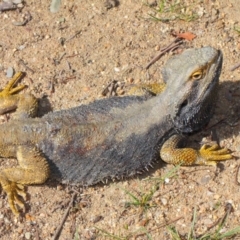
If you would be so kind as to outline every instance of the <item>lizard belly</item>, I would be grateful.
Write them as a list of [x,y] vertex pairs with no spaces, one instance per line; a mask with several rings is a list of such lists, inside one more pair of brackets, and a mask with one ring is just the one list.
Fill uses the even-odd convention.
[[87,131],[87,126],[80,127],[72,128],[71,132],[63,130],[57,137],[45,139],[37,145],[45,154],[50,163],[51,169],[51,177],[61,180],[61,182],[68,182],[72,184],[91,185],[108,178],[117,178],[128,177],[145,170],[155,160],[159,159],[159,149],[162,143],[164,134],[171,130],[171,124],[164,120],[158,126],[154,125],[145,131],[140,133],[127,129],[125,123],[117,122],[114,124],[104,124],[100,126],[89,125]]

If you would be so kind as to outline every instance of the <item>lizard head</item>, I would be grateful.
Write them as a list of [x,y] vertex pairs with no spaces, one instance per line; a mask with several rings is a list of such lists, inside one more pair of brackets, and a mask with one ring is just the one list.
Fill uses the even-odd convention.
[[189,133],[201,130],[209,121],[213,113],[216,101],[218,84],[222,66],[222,52],[211,47],[204,47],[199,49],[189,49],[176,57],[174,57],[168,61],[163,71],[164,80],[167,84],[167,90],[171,100],[169,105],[171,109],[171,117],[177,130],[183,133]]

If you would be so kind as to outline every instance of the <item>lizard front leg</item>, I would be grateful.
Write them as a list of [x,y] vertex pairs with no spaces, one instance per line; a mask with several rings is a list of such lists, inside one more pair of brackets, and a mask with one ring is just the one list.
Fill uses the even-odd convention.
[[47,161],[40,151],[39,151],[33,146],[18,146],[16,150],[16,154],[18,161],[19,165],[17,167],[4,169],[0,171],[0,183],[3,189],[7,194],[10,207],[12,211],[15,215],[19,215],[19,212],[15,205],[19,205],[22,209],[24,206],[24,202],[20,196],[25,197],[25,193],[23,185],[36,184],[41,184],[45,182],[48,178],[50,174],[49,166]]
[[[17,167],[13,168],[4,169],[0,171],[0,184],[5,192],[7,193],[10,207],[14,214],[17,215],[20,213],[16,207],[18,204],[22,209],[24,206],[24,202],[22,201],[20,196],[25,196],[23,185],[34,184],[39,184],[44,183],[49,176],[49,166],[45,158],[34,146],[30,144],[26,146],[17,146],[18,142],[12,145],[6,144],[5,145],[3,140],[1,145],[0,143],[0,157],[17,157],[19,165]],[[33,95],[29,94],[17,94],[26,86],[20,85],[15,87],[16,83],[22,78],[23,74],[20,72],[14,75],[14,76],[6,86],[0,93],[0,115],[9,111],[16,110],[14,117],[18,119],[22,119],[35,116],[37,111],[38,103],[37,99]],[[0,136],[3,138],[6,136]]]
[[14,87],[24,75],[22,72],[17,72],[14,76],[0,93],[0,114],[3,114],[10,111],[16,110],[14,117],[16,119],[31,117],[35,117],[37,112],[38,105],[38,101],[37,100],[33,95],[29,94],[17,94],[27,86],[23,85],[20,85],[16,87]]
[[192,165],[216,165],[216,161],[218,161],[227,160],[232,158],[232,156],[226,148],[220,148],[217,144],[215,145],[210,146],[204,145],[199,149],[201,150],[196,150],[192,148],[180,148],[178,147],[179,143],[182,139],[182,137],[178,135],[174,135],[168,139],[163,145],[160,151],[160,155],[163,161],[167,163],[173,164]]

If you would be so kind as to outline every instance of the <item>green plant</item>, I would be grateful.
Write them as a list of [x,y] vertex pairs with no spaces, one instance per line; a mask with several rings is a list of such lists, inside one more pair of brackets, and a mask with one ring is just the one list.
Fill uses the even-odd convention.
[[131,193],[130,191],[123,189],[127,195],[129,195],[132,200],[132,201],[126,203],[126,207],[132,206],[140,207],[144,210],[145,210],[151,207],[153,207],[156,205],[151,205],[150,201],[152,200],[152,197],[155,192],[156,192],[157,188],[157,187],[155,184],[150,191],[151,192],[140,194],[140,196],[137,196]]
[[191,227],[187,236],[181,236],[178,232],[174,226],[168,226],[167,228],[172,238],[172,240],[219,240],[233,237],[237,234],[240,233],[240,226],[232,229],[226,232],[222,233],[222,231],[227,219],[230,212],[230,211],[226,213],[219,223],[215,231],[203,234],[204,235],[198,236],[194,231],[194,229],[197,217],[196,216],[196,209],[194,209],[193,218],[192,222]]
[[187,1],[184,3],[183,1],[173,0],[175,1],[167,0],[159,0],[157,8],[154,8],[148,5],[152,9],[153,9],[155,13],[153,14],[149,14],[150,18],[156,21],[167,22],[175,20],[180,20],[187,21],[187,22],[196,20],[199,16],[198,15],[195,11],[197,4],[188,5]]

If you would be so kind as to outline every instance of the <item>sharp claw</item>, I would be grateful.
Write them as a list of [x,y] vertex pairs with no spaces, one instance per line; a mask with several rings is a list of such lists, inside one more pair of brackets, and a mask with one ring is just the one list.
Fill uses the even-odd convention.
[[6,86],[5,89],[8,90],[12,89],[15,84],[24,76],[24,73],[22,72],[17,72],[9,82]]
[[12,87],[23,77],[24,73],[20,72],[18,72],[18,74],[17,72],[5,87],[0,93],[0,97],[1,95],[2,97],[12,95],[22,90],[27,86],[23,85],[20,85],[16,87]]
[[17,216],[19,216],[19,212],[16,206],[17,204],[21,209],[25,209],[24,202],[21,198],[26,196],[26,194],[24,190],[24,186],[20,184],[17,184],[12,182],[7,185],[4,186],[4,190],[7,194],[8,200],[9,205],[13,213]]
[[214,164],[215,161],[219,161],[231,159],[232,157],[228,149],[224,148],[220,148],[217,144],[215,144],[211,146],[203,145],[199,151],[202,159],[204,159],[205,164],[210,165],[216,165],[216,163]]
[[23,188],[20,189],[17,185],[16,187],[16,194],[20,196],[25,199],[26,197],[26,193],[24,189],[24,188],[22,185]]
[[217,144],[215,144],[211,146],[206,147],[208,148],[205,148],[209,151],[214,151],[220,148],[219,147]]

